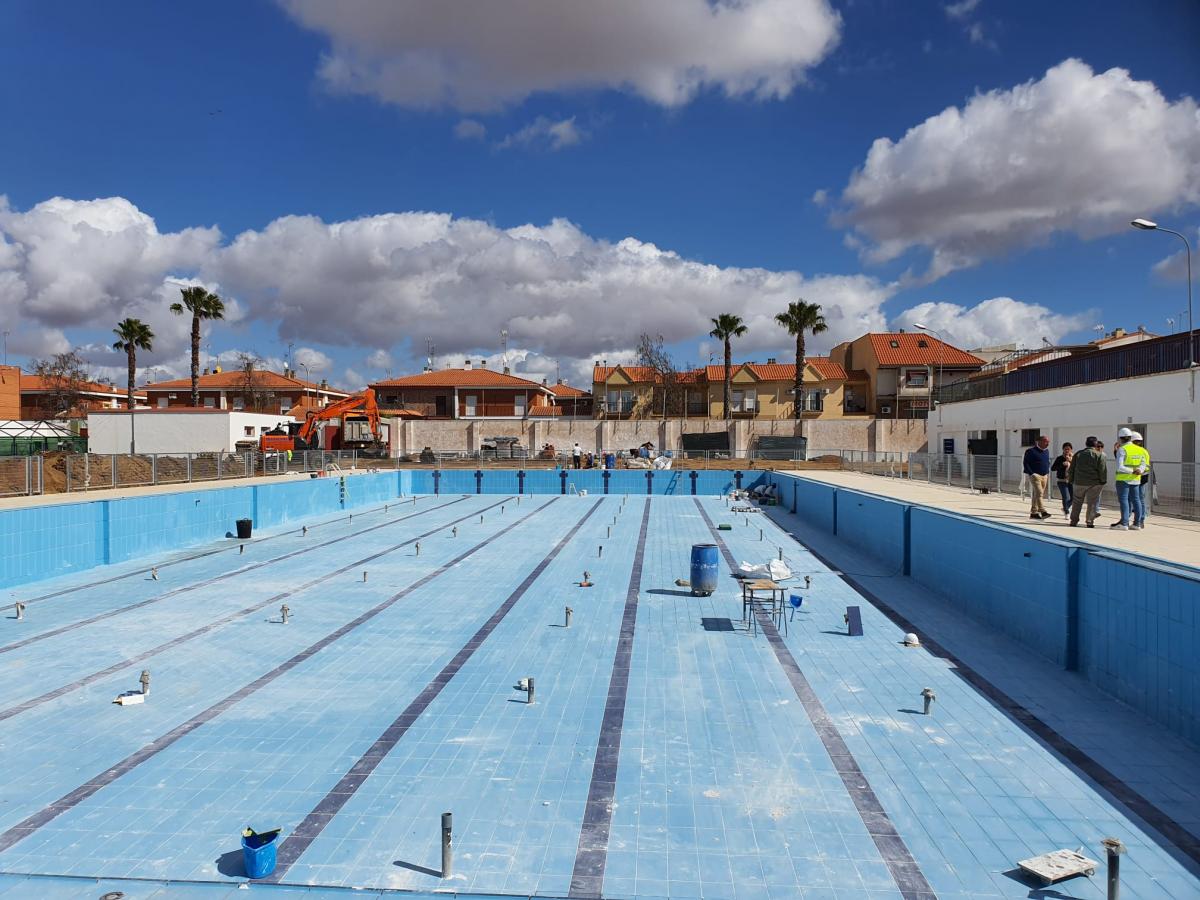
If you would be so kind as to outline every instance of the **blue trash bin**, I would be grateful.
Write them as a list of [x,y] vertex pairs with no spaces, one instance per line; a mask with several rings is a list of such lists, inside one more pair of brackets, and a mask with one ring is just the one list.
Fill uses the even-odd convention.
[[259,879],[269,876],[276,868],[276,840],[279,834],[279,829],[263,833],[257,833],[248,828],[243,832],[242,843],[244,866],[247,876],[252,879]]
[[718,581],[719,552],[716,544],[698,544],[692,546],[691,557],[690,582],[693,595],[702,596],[709,596],[716,590]]

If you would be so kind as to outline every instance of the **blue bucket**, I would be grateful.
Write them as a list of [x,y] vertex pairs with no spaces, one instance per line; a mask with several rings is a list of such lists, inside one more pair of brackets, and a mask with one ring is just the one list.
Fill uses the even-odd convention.
[[693,595],[702,596],[710,595],[716,590],[718,582],[719,552],[716,544],[698,544],[692,546],[691,558],[690,582]]
[[279,829],[270,832],[243,834],[242,839],[243,858],[246,875],[252,879],[259,879],[269,876],[274,870],[276,866],[276,840],[279,834]]

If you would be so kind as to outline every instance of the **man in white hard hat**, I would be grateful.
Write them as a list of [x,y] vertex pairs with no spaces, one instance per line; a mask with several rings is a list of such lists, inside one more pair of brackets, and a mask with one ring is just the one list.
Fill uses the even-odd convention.
[[1154,479],[1149,451],[1146,447],[1143,435],[1135,431],[1132,438],[1133,442],[1145,452],[1145,470],[1141,476],[1140,491],[1140,501],[1141,505],[1140,516],[1137,525],[1131,527],[1144,528],[1145,526],[1152,500],[1153,483]]
[[1148,469],[1148,452],[1133,442],[1134,431],[1123,426],[1118,432],[1118,443],[1115,451],[1116,471],[1115,478],[1120,514],[1120,520],[1109,527],[1118,530],[1129,530],[1132,514],[1133,527],[1142,528],[1141,477]]

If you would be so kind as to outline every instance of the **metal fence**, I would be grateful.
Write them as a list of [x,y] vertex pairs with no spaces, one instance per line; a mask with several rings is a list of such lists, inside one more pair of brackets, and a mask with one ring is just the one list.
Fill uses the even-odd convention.
[[22,457],[0,457],[0,496],[28,496],[42,493],[43,458],[39,456],[26,456]]
[[[1028,496],[1028,487],[1022,473],[1023,457],[999,455],[909,453],[904,465],[894,465],[889,472],[873,472],[972,490],[1005,493]],[[1148,513],[1191,519],[1200,519],[1200,504],[1197,497],[1197,477],[1200,473],[1200,464],[1155,460],[1152,465],[1152,477],[1146,488]],[[1101,506],[1112,508],[1117,507],[1114,461],[1110,459],[1108,482],[1102,493]],[[1048,505],[1053,508],[1058,495],[1053,474],[1050,479]]]
[[[354,451],[327,452],[312,451],[292,454],[277,452],[146,454],[68,454],[48,464],[57,491],[74,492],[127,487],[192,483],[220,480],[334,470],[356,467],[360,461]],[[34,459],[46,466],[39,457]]]

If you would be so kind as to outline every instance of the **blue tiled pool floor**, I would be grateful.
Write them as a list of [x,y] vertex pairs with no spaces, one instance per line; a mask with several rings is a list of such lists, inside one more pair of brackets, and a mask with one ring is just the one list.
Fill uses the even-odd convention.
[[[118,889],[128,898],[245,895],[237,839],[242,827],[283,828],[281,885],[254,884],[249,893],[363,897],[379,891],[456,892],[471,896],[586,896],[594,883],[610,898],[937,898],[1105,897],[1103,871],[1041,892],[1012,876],[1016,860],[1066,846],[1102,860],[1101,837],[1124,840],[1123,897],[1184,899],[1200,896],[1200,878],[1077,772],[929,653],[901,646],[902,631],[766,516],[733,516],[721,498],[455,496],[396,505],[250,543],[245,551],[194,557],[145,575],[154,560],[23,586],[15,600],[67,591],[29,605],[26,622],[0,618],[0,749],[10,763],[0,810],[0,897],[93,897]],[[744,627],[738,589],[727,568],[713,597],[693,598],[674,581],[687,577],[690,547],[717,534],[733,559],[761,563],[779,554],[814,583],[778,646]],[[1140,771],[1146,796],[1168,797],[1181,758],[1174,742]],[[440,878],[440,815],[454,812],[455,864],[452,878]],[[120,708],[111,699],[137,686],[142,668],[152,672],[146,704]],[[865,636],[846,637],[843,614],[847,605],[862,606]],[[1195,799],[1175,796],[1178,821],[1196,821]],[[792,660],[813,695],[803,703],[786,661]],[[924,686],[937,693],[933,717],[918,715]],[[529,675],[537,682],[533,705],[512,685]],[[585,877],[599,859],[599,882]],[[587,569],[595,587],[577,586]]]

